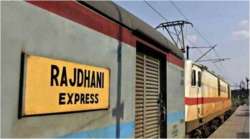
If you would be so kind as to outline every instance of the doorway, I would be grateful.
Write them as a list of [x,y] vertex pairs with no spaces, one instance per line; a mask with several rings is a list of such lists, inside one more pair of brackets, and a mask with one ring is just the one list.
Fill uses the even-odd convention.
[[141,45],[137,47],[136,64],[136,74],[135,109],[135,138],[162,138],[166,137],[166,120],[165,116],[166,110],[166,67],[166,62],[162,56],[162,55],[148,48],[141,47]]

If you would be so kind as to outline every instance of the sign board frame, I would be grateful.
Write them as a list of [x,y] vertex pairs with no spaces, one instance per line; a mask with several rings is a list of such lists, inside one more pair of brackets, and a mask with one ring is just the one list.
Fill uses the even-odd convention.
[[[72,61],[59,59],[55,58],[51,58],[43,56],[33,55],[23,52],[21,53],[20,66],[20,71],[19,88],[19,92],[18,113],[18,117],[19,119],[24,117],[37,116],[49,115],[60,114],[75,113],[92,111],[107,110],[110,108],[110,89],[111,72],[110,68],[106,67],[96,66],[83,64],[78,62],[74,62]],[[107,103],[108,103],[106,107],[93,109],[77,110],[70,111],[56,112],[51,112],[35,114],[26,114],[25,111],[24,102],[25,104],[25,99],[26,91],[25,93],[26,88],[27,72],[27,61],[29,56],[39,57],[57,61],[62,61],[67,63],[71,63],[83,66],[88,66],[97,68],[101,68],[107,70],[109,75],[108,76],[108,89],[107,96],[108,94],[107,100],[108,98]]]

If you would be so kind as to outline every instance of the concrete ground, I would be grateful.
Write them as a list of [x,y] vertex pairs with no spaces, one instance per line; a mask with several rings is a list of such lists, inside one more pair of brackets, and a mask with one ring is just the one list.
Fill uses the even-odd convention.
[[243,106],[239,106],[230,118],[223,123],[213,134],[208,137],[211,138],[249,138],[249,106],[245,105],[241,105]]

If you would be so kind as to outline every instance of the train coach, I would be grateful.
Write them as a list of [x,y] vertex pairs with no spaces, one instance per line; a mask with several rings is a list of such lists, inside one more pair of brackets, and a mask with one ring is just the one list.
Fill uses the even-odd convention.
[[186,60],[185,63],[185,113],[186,131],[188,137],[204,137],[209,135],[211,131],[218,127],[218,125],[222,123],[228,117],[230,113],[231,103],[231,94],[230,85],[220,77],[214,73],[208,70],[205,66],[195,63],[190,60]]
[[[184,82],[184,58],[182,52],[169,41],[159,32],[122,8],[111,2],[59,1],[1,1],[2,33],[1,53],[2,73],[1,104],[2,137],[66,137],[109,138],[142,137],[146,138],[167,137],[185,137]],[[190,113],[189,107],[185,107]]]

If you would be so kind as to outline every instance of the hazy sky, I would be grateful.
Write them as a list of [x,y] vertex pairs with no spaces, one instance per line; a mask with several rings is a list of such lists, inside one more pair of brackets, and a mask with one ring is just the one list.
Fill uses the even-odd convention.
[[[204,2],[200,1],[174,1],[174,2],[189,20],[194,24],[195,28],[199,30],[202,34],[212,45],[217,44],[216,51],[221,58],[230,58],[232,59],[227,61],[216,63],[217,67],[212,63],[201,63],[208,66],[212,70],[221,75],[232,84],[238,83],[242,80],[244,80],[246,76],[249,76],[249,1],[243,1],[240,2],[236,1],[223,1],[225,2],[208,1]],[[144,1],[114,1],[119,5],[132,13],[154,27],[160,23],[165,21],[150,8],[146,4]],[[147,1],[169,20],[183,20],[184,18],[175,8],[171,2],[167,1]],[[185,30],[185,34],[188,39],[191,43],[187,42],[192,46],[208,46],[208,43],[200,37],[198,33],[194,31],[193,27],[187,27]],[[190,51],[191,53],[191,59],[195,60],[198,57],[202,54],[199,50],[194,49]],[[212,52],[203,59],[211,59],[216,58],[215,52]],[[200,49],[203,53],[206,49],[204,50]]]

